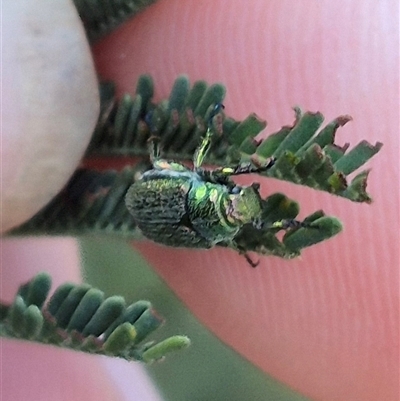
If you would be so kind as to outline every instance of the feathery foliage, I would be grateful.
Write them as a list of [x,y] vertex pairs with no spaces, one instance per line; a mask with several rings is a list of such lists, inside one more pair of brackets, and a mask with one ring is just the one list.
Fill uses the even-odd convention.
[[[364,164],[381,149],[382,144],[371,145],[364,140],[349,151],[349,143],[341,147],[335,144],[335,131],[350,120],[350,116],[340,116],[322,128],[323,117],[321,113],[302,112],[295,107],[295,122],[260,140],[254,138],[265,128],[266,123],[253,114],[241,122],[226,116],[213,142],[207,160],[211,164],[223,166],[246,162],[261,166],[270,156],[276,159],[274,166],[261,174],[266,176],[291,182],[327,192],[357,202],[371,202],[371,197],[366,191],[368,170],[360,172],[349,182],[347,176]],[[194,152],[206,130],[209,114],[214,105],[223,101],[226,89],[220,84],[208,85],[203,81],[197,81],[191,86],[186,76],[178,77],[168,99],[157,103],[152,102],[154,87],[151,77],[144,75],[138,81],[135,95],[125,95],[119,101],[115,98],[113,85],[108,83],[101,86],[101,114],[85,158],[140,156],[148,157],[148,137],[159,136],[163,156],[170,159],[191,160]],[[43,234],[58,235],[112,234],[130,238],[140,238],[140,234],[125,206],[124,197],[128,188],[141,173],[150,166],[143,162],[135,167],[129,166],[120,171],[99,171],[88,169],[78,170],[63,191],[56,198],[29,221],[16,229],[10,234],[19,235]],[[281,228],[273,225],[275,221],[295,218],[299,212],[299,204],[280,193],[275,193],[263,200],[263,229],[246,226],[237,234],[235,240],[243,250],[287,258],[299,256],[302,249],[328,239],[342,231],[342,224],[334,217],[326,216],[321,209],[306,217],[300,225],[289,229],[281,239],[278,234]],[[230,246],[221,242],[218,246]]]
[[167,354],[173,351],[184,348],[190,344],[190,340],[184,336],[172,336],[158,343],[150,342],[143,343],[143,340],[163,323],[163,319],[159,317],[148,301],[139,301],[127,306],[124,299],[118,295],[105,298],[103,292],[86,284],[65,283],[57,288],[46,303],[51,285],[51,277],[46,273],[40,273],[31,280],[20,287],[11,305],[0,303],[0,336],[37,342],[89,353],[120,357],[129,361],[134,360],[149,362],[161,359]]
[[[341,147],[335,143],[336,130],[351,120],[351,116],[340,116],[322,128],[324,118],[321,113],[302,112],[299,108],[295,108],[295,122],[260,140],[254,138],[266,127],[266,122],[252,114],[240,122],[228,117],[225,118],[220,136],[215,138],[207,162],[218,165],[225,165],[251,161],[255,164],[261,164],[270,157],[276,158],[275,166],[266,171],[263,175],[307,186],[358,202],[371,202],[371,196],[366,192],[368,169],[358,173],[350,183],[347,176],[363,165],[382,148],[382,144],[378,142],[374,146],[363,140],[351,149],[348,143]],[[208,85],[203,81],[196,81],[191,88],[187,76],[177,77],[168,100],[162,101],[156,104],[152,102],[154,89],[151,77],[145,75],[139,78],[134,96],[127,94],[119,100],[115,100],[113,84],[103,84],[101,89],[102,99],[102,112],[92,140],[88,148],[87,157],[95,156],[148,156],[147,140],[152,134],[161,138],[160,146],[164,157],[174,160],[191,160],[194,152],[207,128],[208,115],[212,106],[223,101],[225,94],[225,87],[220,84]]]
[[157,0],[73,0],[84,25],[89,40],[93,41],[109,33],[127,20],[143,10],[155,2]]

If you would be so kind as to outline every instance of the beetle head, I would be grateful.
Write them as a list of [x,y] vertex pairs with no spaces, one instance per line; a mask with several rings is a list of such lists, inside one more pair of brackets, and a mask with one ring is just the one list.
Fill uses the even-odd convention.
[[247,187],[240,187],[236,186],[232,191],[230,196],[231,202],[231,207],[228,212],[228,215],[234,220],[243,224],[253,223],[257,228],[261,223],[261,197],[258,190],[260,185],[255,183]]

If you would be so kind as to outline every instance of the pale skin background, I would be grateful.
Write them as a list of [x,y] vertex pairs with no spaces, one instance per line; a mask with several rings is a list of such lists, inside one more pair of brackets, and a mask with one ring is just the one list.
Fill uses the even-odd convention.
[[[359,205],[329,195],[271,180],[261,180],[263,196],[281,190],[301,203],[303,216],[321,208],[343,220],[345,232],[326,243],[305,251],[301,259],[290,262],[264,257],[256,270],[251,269],[243,258],[228,250],[195,251],[173,250],[146,243],[137,246],[197,317],[224,341],[265,371],[302,393],[316,400],[397,400],[399,396],[398,373],[399,239],[398,154],[399,144],[398,87],[398,5],[396,1],[346,1],[335,4],[331,1],[212,1],[186,2],[175,0],[162,0],[95,47],[95,62],[102,77],[115,79],[121,92],[132,90],[139,73],[151,73],[155,79],[158,99],[166,97],[176,76],[185,72],[193,80],[221,81],[227,86],[226,113],[240,120],[253,111],[269,121],[268,133],[293,120],[292,106],[298,104],[305,110],[321,111],[328,121],[341,114],[351,114],[354,120],[337,133],[338,143],[350,142],[353,146],[363,139],[384,142],[384,148],[368,165],[372,170],[368,189],[375,199],[373,205]],[[4,243],[2,254],[2,298],[8,299],[18,284],[39,270],[50,270],[58,282],[79,277],[77,250],[73,240]],[[81,140],[76,141],[76,148],[61,152],[56,130],[51,131],[52,148],[40,158],[64,172],[55,181],[61,187],[81,156],[93,125],[95,109],[93,76],[77,73],[65,78],[63,97],[75,99],[65,110],[66,119],[76,122],[76,115],[86,114],[79,125]],[[16,147],[15,136],[24,141],[28,131],[17,126],[14,118],[2,125],[4,154],[18,155],[22,146]],[[68,375],[61,375],[68,391],[78,390],[68,384],[71,375],[89,374],[86,363],[98,366],[94,360],[63,353],[64,362]],[[22,171],[28,179],[37,160],[35,144],[42,142],[33,141],[22,158],[9,157],[5,171]],[[99,385],[90,387],[93,396],[119,390],[102,377],[106,373],[97,369],[89,378]],[[42,178],[40,188],[25,198],[57,190],[57,184],[47,189],[47,169],[34,172]],[[22,347],[13,343],[2,346],[4,360],[9,356],[17,364]],[[2,171],[3,195],[6,189],[18,199],[22,190]],[[34,383],[24,386],[17,384],[2,391],[41,391]],[[18,112],[18,124],[32,125],[32,116],[23,109]],[[83,64],[76,71],[87,71],[87,49],[82,49],[82,56],[73,56]],[[34,361],[34,366],[55,370],[47,354],[42,363]],[[14,85],[12,95],[14,110],[21,95]],[[5,384],[17,379],[5,370],[2,375]],[[40,350],[40,356],[47,352],[59,361],[61,353]],[[11,205],[4,208],[3,219],[15,210]],[[49,96],[49,90],[35,94],[40,100]],[[86,362],[72,363],[74,368],[67,368],[69,358]],[[33,135],[49,134],[48,126]],[[70,54],[71,44],[67,44],[63,56]],[[76,77],[78,90],[71,83],[71,76]],[[37,352],[31,347],[23,347],[25,352]],[[49,104],[53,105],[61,99],[55,96]],[[16,225],[21,217],[16,216],[12,222]]]
[[[72,2],[66,1],[37,0],[39,1],[6,2],[2,5],[3,19],[2,81],[1,156],[1,231],[20,223],[47,203],[63,186],[79,163],[96,122],[98,109],[97,84],[91,56],[80,21]],[[69,400],[133,400],[156,401],[161,400],[141,365],[90,356],[47,347],[0,339],[0,401],[36,400],[40,401]],[[77,241],[70,239],[21,240],[2,240],[0,247],[1,276],[0,285],[0,299],[10,301],[19,285],[41,270],[51,272],[54,287],[66,281],[81,281]]]

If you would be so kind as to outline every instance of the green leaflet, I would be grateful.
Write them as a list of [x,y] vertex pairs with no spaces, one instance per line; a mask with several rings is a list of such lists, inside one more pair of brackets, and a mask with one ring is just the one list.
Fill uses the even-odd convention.
[[[365,173],[362,183],[358,177],[356,184],[349,181],[347,176],[363,165],[382,148],[382,144],[378,142],[374,146],[364,140],[351,149],[348,144],[341,147],[335,143],[335,132],[352,118],[348,116],[340,116],[322,128],[324,118],[321,113],[302,112],[299,108],[295,108],[296,117],[294,124],[287,126],[261,140],[254,139],[265,127],[267,123],[253,114],[239,123],[226,116],[220,136],[213,141],[211,152],[207,159],[209,163],[223,166],[234,163],[250,161],[261,164],[271,156],[277,159],[274,167],[266,172],[265,175],[331,193],[358,202],[371,202],[371,197],[366,191],[367,182]],[[206,130],[209,113],[214,104],[224,101],[225,88],[220,83],[209,86],[203,81],[195,82],[191,87],[187,77],[183,76],[178,77],[172,89],[169,99],[156,104],[152,102],[153,85],[150,76],[142,76],[138,82],[135,96],[126,95],[118,101],[112,100],[113,108],[106,108],[108,116],[101,116],[87,153],[87,157],[119,155],[148,156],[147,140],[152,134],[160,137],[163,156],[173,160],[191,160],[194,152]],[[102,92],[106,91],[109,99],[107,104],[111,104],[110,85],[102,85]]]
[[191,340],[184,336],[173,336],[155,344],[155,342],[140,344],[147,336],[161,325],[163,321],[156,313],[148,301],[139,301],[128,306],[122,297],[114,296],[104,299],[104,295],[101,291],[86,284],[77,284],[67,283],[59,286],[49,300],[45,303],[51,288],[51,277],[46,273],[40,273],[27,283],[21,286],[12,304],[8,305],[1,303],[0,336],[28,340],[95,354],[100,354],[123,358],[127,360],[135,360],[150,362],[163,358],[166,354],[188,346]]
[[73,0],[84,25],[88,37],[92,42],[109,33],[124,22],[155,2],[157,0]]
[[[222,166],[250,162],[256,166],[262,165],[271,157],[276,159],[273,167],[265,171],[262,175],[317,189],[358,202],[371,202],[371,196],[366,192],[368,171],[362,171],[349,181],[348,175],[366,163],[382,146],[381,142],[372,145],[364,140],[352,149],[348,143],[340,146],[335,143],[335,132],[352,119],[348,116],[341,116],[324,126],[322,113],[303,112],[295,107],[295,122],[260,140],[256,138],[267,124],[254,114],[240,122],[226,116],[222,121],[214,122],[216,134],[213,138],[206,163]],[[162,156],[170,160],[192,160],[195,151],[206,131],[210,113],[216,103],[222,103],[226,89],[220,84],[208,85],[203,80],[191,84],[186,76],[178,77],[167,100],[156,103],[152,101],[154,86],[151,76],[145,75],[139,78],[134,95],[127,94],[117,101],[114,94],[114,85],[110,83],[101,84],[101,115],[86,154],[86,158],[103,157],[142,156],[148,159],[148,137],[159,136]],[[78,170],[63,191],[29,221],[12,231],[12,235],[40,235],[44,233],[52,235],[112,234],[128,238],[141,238],[140,234],[124,203],[124,196],[137,175],[146,170],[149,166],[144,162],[134,167],[127,167],[121,171],[96,171],[88,169]],[[283,238],[279,239],[277,227],[267,226],[270,222],[282,219],[294,219],[299,212],[299,205],[282,194],[272,194],[264,200],[264,227],[261,232],[245,226],[236,238],[242,249],[289,258],[298,256],[302,249],[330,238],[342,230],[342,226],[336,218],[320,214],[320,226],[291,228]],[[311,220],[309,215],[303,222]],[[219,246],[230,246],[221,242]]]

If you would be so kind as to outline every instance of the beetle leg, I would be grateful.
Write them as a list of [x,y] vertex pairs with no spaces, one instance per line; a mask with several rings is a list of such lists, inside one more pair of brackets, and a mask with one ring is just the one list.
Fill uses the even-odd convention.
[[194,166],[194,170],[197,171],[201,166],[210,148],[212,135],[212,131],[210,127],[209,127],[199,147],[196,149],[193,160]]
[[264,165],[259,167],[255,167],[250,163],[243,163],[233,167],[223,167],[214,170],[210,172],[210,176],[214,178],[217,182],[219,181],[223,181],[231,176],[246,174],[256,173],[260,173],[266,171],[272,167],[275,163],[275,159],[271,158],[268,163]]
[[239,175],[243,174],[260,173],[269,170],[270,168],[274,166],[276,159],[272,157],[268,161],[265,165],[257,167],[252,167],[254,166],[250,163],[244,163],[237,166],[233,168],[233,171],[231,175]]
[[311,222],[303,222],[298,220],[292,219],[285,219],[274,222],[270,226],[270,228],[278,228],[284,230],[292,229],[305,228],[314,228],[318,229],[319,227],[316,225],[311,225]]
[[252,268],[254,268],[258,266],[260,262],[260,260],[258,260],[255,262],[253,261],[247,253],[243,253],[243,257],[244,256],[246,260]]
[[189,171],[189,169],[179,163],[173,162],[168,161],[160,157],[160,150],[158,144],[160,138],[156,136],[151,136],[148,141],[149,143],[149,149],[150,159],[153,169],[161,171],[162,170],[168,170],[180,172],[185,171]]
[[260,260],[254,262],[245,249],[240,246],[233,240],[233,241],[225,244],[227,245],[236,251],[241,255],[243,255],[250,266],[254,268],[258,266],[260,262]]
[[160,138],[156,136],[150,136],[149,140],[148,138],[149,150],[150,160],[153,166],[156,165],[158,160],[160,160],[160,150],[158,144]]
[[201,143],[195,152],[193,160],[194,166],[196,172],[201,166],[210,148],[212,135],[213,135],[213,119],[224,107],[222,103],[217,103],[214,107],[210,114],[208,121],[208,127],[204,137]]

